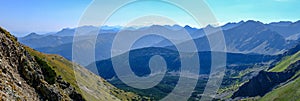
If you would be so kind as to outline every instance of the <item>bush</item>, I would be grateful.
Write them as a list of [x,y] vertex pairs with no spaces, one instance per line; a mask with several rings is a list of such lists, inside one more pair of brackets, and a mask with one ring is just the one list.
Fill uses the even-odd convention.
[[50,84],[54,84],[57,76],[56,72],[47,64],[48,63],[44,61],[40,58],[36,56],[34,56],[36,61],[39,65],[40,66],[42,71],[45,78],[45,81],[49,83]]

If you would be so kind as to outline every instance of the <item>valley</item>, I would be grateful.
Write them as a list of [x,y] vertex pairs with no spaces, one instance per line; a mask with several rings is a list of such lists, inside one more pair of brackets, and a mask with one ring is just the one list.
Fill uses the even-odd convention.
[[[225,75],[220,88],[214,100],[227,99],[235,100],[240,99],[259,99],[260,97],[265,98],[264,95],[281,85],[281,83],[287,82],[295,73],[286,73],[285,68],[297,61],[298,57],[296,53],[300,50],[293,47],[299,43],[299,38],[295,38],[291,39],[290,37],[295,36],[298,31],[298,22],[289,23],[284,26],[278,26],[283,22],[264,24],[258,21],[242,21],[238,23],[229,23],[220,27],[223,29],[227,47],[227,52],[213,52],[209,51],[210,47],[206,35],[205,37],[204,29],[215,29],[211,26],[208,26],[202,29],[198,29],[187,26],[183,27],[177,26],[153,26],[137,29],[124,29],[129,31],[127,32],[146,30],[151,30],[156,28],[169,31],[170,32],[176,32],[176,30],[187,30],[192,37],[198,49],[199,58],[201,64],[197,86],[189,100],[199,100],[209,77],[211,66],[211,53],[221,53],[227,55]],[[120,29],[116,28],[101,30],[97,39],[96,44],[96,49],[97,54],[96,58],[97,62],[82,64],[90,71],[102,77],[116,87],[129,92],[134,92],[142,96],[146,96],[153,100],[157,100],[162,98],[172,91],[176,84],[180,76],[180,69],[181,65],[180,61],[179,52],[176,50],[175,45],[183,45],[190,40],[186,40],[176,44],[172,43],[166,39],[155,36],[150,36],[144,37],[136,42],[132,47],[132,50],[126,53],[112,57],[110,55],[113,39]],[[150,89],[142,90],[130,87],[125,84],[116,76],[112,63],[111,58],[115,58],[118,65],[124,65],[128,62],[130,65],[133,72],[140,77],[150,75],[149,62],[150,58],[156,55],[160,55],[165,59],[167,66],[167,71],[162,81],[156,86]],[[57,33],[66,33],[62,35],[57,34],[49,35],[43,35],[31,34],[25,37],[21,38],[20,42],[27,44],[42,52],[54,54],[59,54],[70,60],[71,59],[72,41],[68,38],[72,38],[72,33],[77,29],[65,29]],[[261,86],[267,90],[255,93],[248,92],[247,86],[258,86],[257,81],[258,80],[268,77],[273,78],[268,87]],[[81,33],[85,40],[80,40],[83,41],[89,40],[88,34],[96,30],[95,27],[90,26],[80,27],[81,28],[89,29]],[[44,44],[34,44],[42,40],[48,40],[55,43],[50,45]],[[184,51],[182,58],[193,55],[194,52]],[[287,35],[281,30],[293,30]],[[274,78],[274,75],[282,75],[284,77]],[[130,55],[129,60],[125,60],[126,54]],[[177,40],[183,40],[179,36]],[[215,33],[210,33],[207,35],[212,35]],[[272,73],[274,72],[284,72],[282,73]]]
[[1,0],[0,31],[0,101],[300,101],[300,12],[299,8],[300,0]]

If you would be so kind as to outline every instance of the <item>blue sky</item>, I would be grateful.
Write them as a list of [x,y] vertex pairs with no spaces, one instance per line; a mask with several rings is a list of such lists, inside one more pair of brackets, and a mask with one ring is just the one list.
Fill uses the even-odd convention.
[[[63,28],[70,27],[76,27],[79,21],[82,14],[92,1],[93,0],[2,0],[0,8],[1,12],[0,21],[0,26],[4,27],[13,33],[18,36],[22,36],[31,32],[35,32],[42,33],[59,31]],[[242,20],[258,20],[266,23],[270,22],[283,21],[293,21],[300,20],[300,8],[299,10],[300,0],[205,0],[205,1],[215,15],[219,23],[222,24],[229,22],[238,22]],[[130,14],[139,14],[148,13],[155,10],[166,16],[171,16],[180,22],[178,24],[185,25],[187,24],[192,25],[193,23],[189,21],[185,14],[183,14],[171,7],[165,6],[161,6],[154,3],[149,5],[149,3],[147,6],[143,5],[124,8],[125,11],[131,11],[126,13],[122,12],[116,14],[125,18],[130,16]],[[123,23],[127,23],[121,19],[117,20],[112,18],[109,24],[113,25],[117,25]],[[109,0],[103,0],[103,6],[99,6],[99,11],[101,14],[101,10],[105,10],[105,7],[111,5],[106,5]]]

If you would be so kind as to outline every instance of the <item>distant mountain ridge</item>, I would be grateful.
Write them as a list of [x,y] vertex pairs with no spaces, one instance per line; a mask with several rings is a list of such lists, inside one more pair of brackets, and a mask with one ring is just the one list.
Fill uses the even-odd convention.
[[[290,48],[295,45],[300,36],[300,32],[299,28],[300,22],[284,22],[284,21],[267,24],[257,21],[250,20],[248,21],[241,21],[237,23],[228,23],[222,26],[220,26],[223,31],[227,47],[227,52],[236,53],[252,53],[272,55],[284,53],[288,48]],[[41,37],[34,37],[30,38],[30,36],[19,38],[20,42],[42,52],[62,55],[71,61],[72,41],[72,36],[77,28],[73,29],[65,29],[54,34],[49,35]],[[124,31],[132,32],[145,31],[152,29],[160,29],[162,33],[168,31],[173,33],[165,33],[170,34],[175,33],[181,30],[186,30],[191,36],[193,40],[186,39],[180,36],[174,36],[175,40],[179,40],[179,41],[184,43],[190,41],[194,41],[197,47],[199,52],[204,51],[210,51],[210,48],[207,37],[205,36],[204,29],[208,28],[215,29],[215,26],[208,26],[204,28],[193,28],[187,25],[183,27],[177,25],[171,26],[153,25],[153,26],[137,28],[128,28]],[[83,37],[87,37],[85,39],[80,41],[89,41],[88,34],[98,34],[96,45],[96,52],[100,51],[102,52],[97,53],[96,60],[102,60],[110,58],[110,53],[113,40],[117,33],[117,32],[121,30],[120,27],[109,27],[103,28],[102,32],[94,32],[97,27],[91,26],[84,26],[78,28],[79,33],[77,33]],[[133,49],[148,47],[162,47],[174,50],[176,50],[173,44],[169,40],[160,38],[156,36],[141,39],[141,41],[136,43],[135,47]],[[181,45],[179,42],[175,44]],[[186,46],[187,49],[190,46]],[[81,65],[87,65],[87,63]]]
[[275,31],[281,34],[282,36],[287,37],[291,36],[291,35],[300,33],[300,28],[299,30],[300,25],[300,21],[294,22],[285,22],[281,21],[283,22],[271,23],[266,26],[273,31]]
[[[223,30],[224,36],[226,43],[227,50],[228,52],[239,53],[252,53],[267,54],[271,55],[272,54],[280,54],[287,50],[285,49],[291,48],[294,44],[295,46],[295,41],[291,41],[285,40],[287,39],[279,34],[279,33],[268,28],[268,24],[264,24],[260,22],[250,20],[246,22],[241,22],[236,26],[232,28],[227,30]],[[198,48],[199,51],[206,51],[210,49],[207,37],[201,37],[193,40]]]

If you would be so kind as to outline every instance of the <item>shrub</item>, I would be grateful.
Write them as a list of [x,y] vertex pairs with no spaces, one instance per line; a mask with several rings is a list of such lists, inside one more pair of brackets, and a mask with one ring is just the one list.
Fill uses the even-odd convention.
[[40,58],[36,56],[34,56],[36,61],[39,65],[40,66],[42,71],[45,78],[46,79],[44,80],[50,84],[54,84],[56,79],[57,74],[56,73],[47,63],[47,62],[44,61]]

